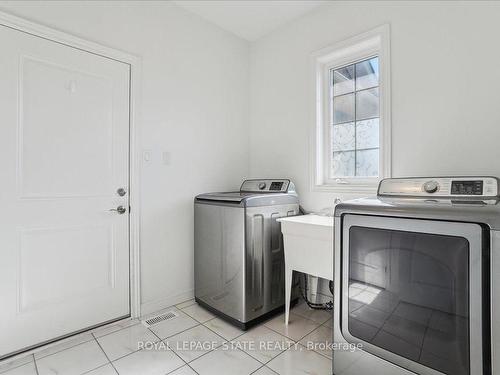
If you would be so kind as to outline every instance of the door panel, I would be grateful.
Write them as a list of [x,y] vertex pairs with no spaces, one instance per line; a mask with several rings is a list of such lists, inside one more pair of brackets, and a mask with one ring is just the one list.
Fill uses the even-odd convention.
[[70,67],[61,66],[51,62],[37,60],[31,57],[22,56],[21,60],[20,127],[20,153],[19,168],[22,197],[101,196],[105,196],[113,187],[113,157],[112,153],[113,135],[113,82],[108,77],[89,74]]
[[[108,225],[81,225],[83,226],[32,229],[20,231],[20,236],[18,289],[19,313],[48,308],[56,304],[66,303],[70,300],[84,298],[94,293],[99,293],[109,288],[113,288],[115,283],[115,262],[112,227]],[[71,289],[66,286],[71,284]],[[59,272],[63,268],[65,272]]]
[[[0,199],[0,315],[0,357],[93,326],[129,315],[129,228],[128,211],[123,215],[108,211],[120,205],[128,208],[129,112],[129,65],[8,28],[0,25],[0,43],[2,47],[0,58],[0,178],[2,184]],[[121,198],[115,191],[124,187],[128,193]]]

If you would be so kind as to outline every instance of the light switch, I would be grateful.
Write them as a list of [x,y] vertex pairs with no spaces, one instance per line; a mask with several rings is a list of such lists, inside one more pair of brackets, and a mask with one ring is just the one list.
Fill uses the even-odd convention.
[[143,153],[143,160],[145,164],[150,164],[152,161],[152,151],[150,150],[144,150]]
[[162,153],[162,163],[165,165],[170,165],[171,159],[171,157],[170,152],[166,151],[165,151],[163,152]]

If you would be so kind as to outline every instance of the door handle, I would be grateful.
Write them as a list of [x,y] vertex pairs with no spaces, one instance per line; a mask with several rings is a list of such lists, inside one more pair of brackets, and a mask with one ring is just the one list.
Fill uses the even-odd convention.
[[116,208],[109,209],[109,211],[113,212],[117,212],[119,214],[123,214],[128,210],[123,206],[121,205]]

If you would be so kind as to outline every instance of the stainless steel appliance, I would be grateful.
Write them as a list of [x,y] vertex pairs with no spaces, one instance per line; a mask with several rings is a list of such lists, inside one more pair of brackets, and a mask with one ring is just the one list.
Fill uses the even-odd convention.
[[245,329],[284,307],[284,256],[280,225],[275,219],[299,214],[298,198],[293,183],[286,179],[244,180],[239,192],[211,193],[198,195],[195,199],[194,207],[195,217],[194,269],[195,273],[195,298],[198,303],[241,328]]
[[500,212],[498,179],[490,177],[445,177],[439,178],[409,178],[384,180],[380,183],[377,197],[350,201],[337,205],[335,211],[335,251],[334,341],[333,370],[336,375],[356,375],[368,373],[374,375],[444,374],[459,375],[500,374],[499,342],[500,334]]

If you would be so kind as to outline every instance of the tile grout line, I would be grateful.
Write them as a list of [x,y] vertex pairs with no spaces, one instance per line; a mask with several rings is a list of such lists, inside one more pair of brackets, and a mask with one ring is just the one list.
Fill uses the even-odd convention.
[[[110,362],[115,362],[124,358],[139,351],[144,350],[142,349],[136,349],[128,353],[117,358]],[[163,340],[159,339],[157,335],[156,335],[151,331],[150,331],[154,336],[158,338],[158,340],[155,340],[154,343],[155,344],[162,341]],[[105,336],[101,336],[98,338],[96,336],[96,341],[98,341],[98,339]],[[149,328],[145,327],[146,330],[149,330]],[[117,330],[116,332],[118,332]],[[115,333],[114,331],[113,333]],[[104,352],[104,349],[103,350]]]
[[187,365],[195,374],[199,375],[199,373],[188,363]]
[[[262,362],[258,360],[252,356],[241,349],[237,348],[235,349],[243,353],[249,357],[250,358],[254,360],[260,365],[262,365]],[[264,365],[259,367],[254,371],[251,373],[250,374],[254,373],[256,371],[265,366],[265,363]]]
[[[260,365],[263,365],[259,367],[254,371],[252,372],[248,375],[252,374],[256,371],[265,366],[262,362],[258,360],[246,352],[239,348],[236,348],[232,350],[235,350],[241,352],[247,356],[251,359],[255,361]],[[188,364],[194,362],[200,358],[208,354],[213,352],[222,346],[223,344],[219,345],[219,346],[212,350],[189,362]],[[241,336],[243,335],[240,335],[235,338],[235,339]],[[227,341],[225,342],[231,343],[231,341]],[[246,332],[242,333],[245,334]]]
[[[292,349],[290,348],[288,348],[280,353],[271,360],[265,364],[267,365],[263,366],[269,368],[269,369],[277,374],[279,374],[271,368],[267,366],[271,361],[275,361],[274,360],[288,351]],[[300,346],[307,350],[307,348],[303,345],[298,342],[296,342],[296,345]],[[327,358],[328,357],[322,356],[325,358]],[[327,359],[331,360],[331,358],[329,358]],[[317,353],[318,355],[320,354],[318,353]],[[316,353],[315,350],[314,352]]]
[[33,361],[35,369],[37,375],[39,375],[39,372],[37,364],[35,357],[34,353],[33,355],[32,353],[33,359]]
[[[88,333],[90,333],[92,337],[89,339],[85,341],[77,343],[73,345],[67,347],[63,349],[57,350],[52,353],[41,356],[38,358],[39,360],[45,358],[62,352],[63,351],[71,349],[78,346],[92,341],[93,339],[94,341],[94,337],[91,332]],[[34,358],[36,359],[35,356],[38,353],[33,353]],[[45,349],[51,349],[49,348],[51,347],[47,348]],[[54,347],[57,346],[56,344]],[[61,345],[63,344],[62,342]]]
[[[201,325],[209,330],[213,333],[225,340],[225,343],[232,344],[234,340],[239,338],[246,334],[249,331],[244,331],[240,334],[231,339],[227,339],[219,334],[209,327],[205,326],[202,322]],[[239,348],[234,348],[243,353],[260,364],[262,365],[254,371],[249,374],[252,374],[257,371],[263,367],[267,367],[265,365],[275,358],[275,357],[264,363],[259,360],[243,350]],[[189,364],[199,359],[208,354],[213,352],[225,344],[223,342],[222,344],[207,352],[192,360],[187,363],[190,368],[198,374]],[[219,318],[216,315],[215,317],[205,322],[206,323],[210,321]],[[287,339],[289,338],[273,330],[274,332]],[[264,324],[260,325],[264,327]],[[280,352],[278,355],[282,353]]]
[[[291,349],[289,348],[285,350],[284,350],[277,355],[271,360],[266,363],[264,367],[268,367],[267,365],[272,361],[279,357],[280,356],[287,351]],[[272,371],[278,374],[280,373],[278,373],[271,368],[268,368]]]
[[[155,343],[162,342],[167,344],[163,341],[178,334],[185,332],[202,324],[197,321],[189,316],[187,316],[194,320],[199,324],[196,324],[196,325],[176,333],[174,335],[168,336],[164,339],[162,339],[149,327],[145,327],[146,331],[147,330],[158,339]],[[94,333],[91,333],[94,337],[97,342],[98,342],[98,338],[104,337],[123,330],[134,326],[138,325],[137,322],[136,324],[126,327],[122,328],[118,330],[102,336],[96,337],[95,337]],[[116,361],[120,360],[131,355],[140,351],[144,349],[137,349],[120,357],[115,359],[114,361]],[[110,361],[110,362],[114,368],[113,361]],[[102,347],[100,348],[104,351]],[[179,311],[181,311],[180,308]],[[141,323],[140,320],[139,323]],[[161,309],[164,310],[166,309]]]
[[[101,350],[103,352],[109,363],[113,368],[117,374],[119,374],[118,370],[117,370],[112,362],[97,339],[93,333],[92,332],[92,337],[93,335],[95,341]],[[93,371],[92,369],[91,371]]]
[[[141,322],[139,319],[136,323],[129,325],[125,327],[122,327],[118,329],[108,333],[102,335],[96,336],[95,336],[95,332],[91,331],[89,331],[90,334],[95,337],[96,338],[95,339],[107,336],[123,330],[128,328],[133,327],[139,324],[141,324]],[[110,327],[112,327],[111,325]]]
[[[180,303],[176,305],[172,305],[175,307],[179,309],[180,310],[182,310],[189,307],[193,306],[194,304],[198,304],[195,299],[190,299],[192,300],[188,300]],[[182,308],[177,306],[184,304],[189,302],[193,302],[193,303],[187,306],[182,307]]]
[[[85,375],[98,369],[100,369],[106,366],[111,365],[111,363],[106,363],[104,364],[99,366],[93,369],[87,371],[81,374],[81,375]],[[114,367],[113,368],[114,370]],[[116,373],[116,370],[115,371]]]
[[[43,350],[47,350],[52,347],[56,347],[65,342],[58,343],[58,341],[54,342],[46,345],[56,344],[45,348],[44,346],[34,349],[30,353],[20,357],[13,361],[19,360],[33,356],[33,360],[36,361],[35,355],[42,352]],[[45,358],[61,352],[89,342],[93,340],[93,338],[88,339],[88,340],[72,345],[68,347],[40,357],[39,359]],[[0,374],[4,374],[6,371],[10,371],[21,366],[25,365],[29,362],[13,367],[5,371],[0,371]],[[81,334],[85,334],[85,332],[81,333],[71,337],[71,339],[75,338]],[[86,332],[91,333],[90,330]],[[70,342],[71,340],[66,341]],[[61,340],[62,341],[65,339]]]
[[[300,341],[313,332],[322,326],[323,325],[319,325],[319,326],[296,341],[293,339],[271,328],[266,326],[266,328],[267,328],[278,334],[285,337],[290,340],[296,345],[298,345],[308,350],[306,346],[300,343]],[[273,360],[290,349],[291,348],[288,348],[282,351],[272,359],[265,363],[265,366]],[[327,359],[332,360],[333,359],[315,350],[310,350],[317,354],[322,356]]]
[[[92,341],[98,339],[94,334],[93,330],[89,330],[84,332],[83,332],[70,338],[72,339],[65,342],[69,342],[74,339],[77,339],[79,335],[85,335],[87,332],[91,337],[91,338],[82,342],[76,343],[63,349],[57,350],[52,353],[41,356],[38,360],[51,356],[76,347]],[[98,337],[104,337],[109,335],[120,331],[134,326],[140,323],[140,321],[136,323],[129,326],[118,329],[115,331],[106,334]],[[36,363],[36,359],[35,355],[42,352],[43,350],[47,350],[51,348],[50,345],[49,347],[42,349],[42,346],[39,351],[36,351],[26,356],[33,356],[33,359]],[[63,345],[64,341],[62,339],[60,344],[56,341],[52,347],[54,348],[59,345]],[[21,366],[17,366],[15,367],[9,370],[16,368]]]
[[230,342],[240,337],[246,333],[246,331],[242,331],[244,332],[240,334],[231,339],[228,339],[224,337],[220,334],[219,334],[215,331],[209,327],[208,327],[203,324],[205,327],[214,333],[228,342]]
[[[167,374],[171,374],[172,372],[176,371],[181,368],[187,365],[190,367],[186,361],[179,355],[173,350],[169,348],[168,344],[158,336],[158,335],[148,328],[153,334],[155,336],[161,341],[158,342],[161,342],[167,345],[168,350],[169,350],[176,356],[180,359],[183,364],[180,366],[167,373]],[[190,329],[188,329],[181,332],[185,332]],[[192,328],[197,327],[198,325],[195,326],[190,328]],[[173,336],[169,336],[171,337],[175,336],[174,334]]]
[[[10,361],[4,360],[5,362],[0,361],[0,364],[6,366],[4,369],[0,369],[0,375],[2,374],[6,374],[6,373],[23,366],[25,366],[29,364],[34,361],[34,357],[33,353],[32,353],[20,357]],[[7,368],[7,364],[8,365],[13,363],[17,361],[26,360],[30,357],[32,357],[32,361],[27,360],[27,362],[15,365],[13,367]]]
[[172,337],[185,332],[191,329],[199,326],[204,324],[197,322],[196,320],[197,324],[195,325],[190,327],[176,333],[172,335],[168,336],[164,338],[160,338],[149,326],[147,329],[162,342]]
[[[287,340],[288,340],[288,344],[291,341],[294,345],[297,344],[294,340],[276,331],[275,331],[268,327],[263,325],[258,326],[261,327],[268,329],[273,332]],[[252,357],[262,364],[263,366],[264,367],[275,358],[283,352],[289,349],[282,349],[284,350],[280,350],[278,354],[270,359],[264,362],[252,356]],[[247,353],[248,354],[251,356],[251,354]]]
[[[209,327],[208,327],[203,324],[199,324],[210,331],[219,337],[224,340],[224,342],[213,349],[210,350],[196,358],[186,363],[194,372],[198,374],[199,373],[195,371],[190,364],[207,355],[213,352],[218,349],[226,343],[230,343],[234,340],[240,337],[246,333],[248,332],[246,331],[245,331],[232,339],[227,339],[219,334]],[[259,361],[242,350],[236,348],[236,350],[239,350],[247,355],[261,364],[262,362]],[[215,319],[218,317],[213,317],[215,318],[208,320],[210,321]],[[174,334],[173,336],[169,336],[171,337],[175,336]],[[165,338],[163,341],[166,340]],[[188,330],[183,331],[184,332]]]
[[279,334],[294,342],[295,343],[297,343],[310,333],[310,332],[306,334],[306,335],[302,337],[298,340],[295,340],[295,339],[285,335],[286,334],[281,333],[278,331],[270,327],[266,326],[266,328],[267,328],[278,334]]
[[[163,342],[164,344],[164,340],[165,340],[176,335],[184,332],[192,328],[194,328],[202,324],[198,324],[194,326],[189,328],[188,328],[173,335],[169,336],[164,339],[162,339],[153,331],[150,328],[146,327],[144,328],[147,330],[157,338],[154,343]],[[116,361],[120,360],[144,349],[137,349],[122,356],[118,358],[114,359],[114,361]],[[111,334],[119,331],[116,331],[109,334]],[[125,329],[130,327],[126,327],[123,329]],[[99,338],[100,338],[105,336],[100,336]],[[98,338],[96,338],[96,342],[97,340]],[[112,363],[113,361],[109,361]]]
[[[333,316],[331,316],[322,323],[319,322],[302,315],[300,313],[294,312],[291,310],[290,309],[290,314],[292,314],[308,320],[320,325],[322,325],[324,324],[331,319],[333,319]],[[311,311],[315,311],[313,308]],[[324,310],[322,311],[327,311],[325,310]]]
[[264,365],[260,367],[254,371],[249,374],[250,375],[254,374],[260,370],[264,368],[269,370],[270,371],[274,374],[280,375],[280,374],[276,372],[272,369],[268,367],[265,365]]
[[[321,328],[327,328],[328,330],[332,330],[331,328],[326,326],[321,325],[319,326],[305,336],[298,341],[301,341],[306,338],[306,337],[310,335]],[[312,351],[313,351],[326,357],[330,359],[332,359],[317,351],[313,349]],[[333,331],[332,333],[332,337],[331,341],[333,342]],[[300,345],[305,346],[299,342],[298,342]]]
[[216,318],[218,317],[214,316],[211,318],[202,322],[201,321],[197,319],[193,316],[188,313],[183,311],[184,310],[180,310],[189,317],[197,321],[201,324],[203,324]]
[[314,323],[317,324],[321,325],[327,322],[328,320],[332,318],[333,317],[331,317],[324,322],[324,323],[320,323],[309,318],[301,315],[297,313],[292,310],[290,310],[290,315],[294,315],[303,319],[305,319]]
[[[301,341],[316,331],[321,328],[327,328],[330,330],[332,330],[332,328],[326,326],[320,325],[319,326],[302,338],[298,341],[297,340],[297,344],[298,344],[306,348],[307,350],[307,346],[299,342],[300,340]],[[313,352],[323,356],[324,357],[330,360],[332,360],[333,356],[333,352],[332,355],[332,357],[329,357],[320,352],[316,350],[313,349],[309,351],[313,351]],[[333,336],[332,338],[332,343],[333,341]]]
[[[196,302],[192,305],[184,307],[186,308],[178,309],[182,312],[191,318],[203,324],[207,322],[217,318],[217,316],[213,314],[199,305]],[[211,316],[212,317],[206,320],[207,321],[202,322],[184,310],[193,306],[195,305],[201,308],[205,311],[209,313]]]
[[255,374],[255,373],[265,367],[265,365],[262,365],[262,366],[251,372],[249,375]]
[[[265,327],[282,336],[294,342],[294,344],[299,345],[307,349],[307,347],[299,342],[309,335],[323,326],[324,325],[320,324],[315,328],[304,336],[299,339],[300,340],[295,340],[275,330],[274,329],[264,325]],[[266,365],[273,360],[283,353],[290,349],[291,348],[289,348],[282,351],[276,356],[264,364]],[[330,360],[332,360],[333,359],[315,350],[311,350],[314,352]],[[333,329],[329,327],[325,328],[331,329]]]
[[[129,352],[126,354],[117,358],[112,361],[109,361],[112,363],[122,359],[140,351],[145,349],[136,349],[138,350],[134,350],[130,352]],[[151,332],[154,336],[158,338],[158,340],[155,340],[154,343],[155,344],[162,341],[158,336],[154,334],[155,333],[151,331]],[[102,349],[103,351],[105,350],[103,349]],[[150,328],[145,328],[148,329]],[[97,342],[97,337],[96,340]],[[104,337],[103,335],[102,337]],[[114,368],[114,365],[113,366]]]
[[[29,364],[32,361],[28,361],[28,362],[17,365],[13,367],[2,370],[0,370],[0,375],[3,374],[7,373],[7,372],[18,368],[25,365]],[[34,354],[31,354],[24,356],[18,359],[20,360],[21,359],[28,358],[28,357],[33,355]],[[5,364],[9,363],[9,364],[16,361],[17,359],[12,361],[6,362],[5,363]]]
[[[221,347],[224,343],[229,342],[227,339],[218,334],[214,331],[208,327],[207,327],[203,324],[199,324],[201,325],[219,337],[224,340],[224,342],[213,349],[210,350],[196,358],[188,362],[187,363],[189,367],[191,367],[190,364],[191,363],[208,354],[212,352]],[[194,369],[192,370],[194,371],[198,374]],[[174,336],[169,336],[172,337]]]

